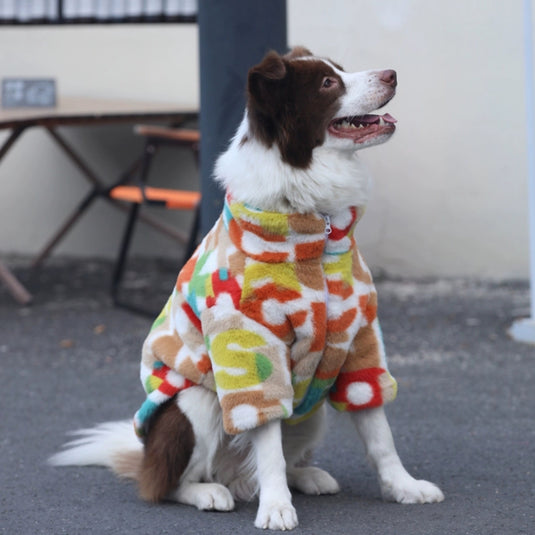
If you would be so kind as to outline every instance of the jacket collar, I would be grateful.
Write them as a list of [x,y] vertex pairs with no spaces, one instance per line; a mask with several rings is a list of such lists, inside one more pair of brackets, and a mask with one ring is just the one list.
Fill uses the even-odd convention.
[[298,214],[288,214],[258,210],[243,203],[235,202],[227,193],[223,214],[223,221],[235,246],[249,257],[262,262],[293,262],[320,258],[325,254],[342,254],[354,247],[353,230],[362,213],[364,208],[351,207],[329,216],[316,213]]

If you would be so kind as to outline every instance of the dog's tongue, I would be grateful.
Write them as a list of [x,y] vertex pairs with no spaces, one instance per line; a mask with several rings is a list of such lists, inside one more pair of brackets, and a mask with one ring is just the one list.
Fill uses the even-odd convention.
[[372,114],[363,115],[358,117],[358,122],[366,124],[375,124],[379,123],[380,119],[382,118],[384,122],[392,124],[396,123],[398,121],[394,117],[387,113],[381,116]]
[[382,120],[386,122],[392,124],[396,123],[397,121],[395,118],[388,113],[387,113],[383,115],[382,116]]

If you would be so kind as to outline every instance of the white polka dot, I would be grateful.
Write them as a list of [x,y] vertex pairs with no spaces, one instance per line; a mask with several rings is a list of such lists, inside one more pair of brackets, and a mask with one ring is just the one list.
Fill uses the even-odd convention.
[[349,385],[347,389],[347,398],[350,403],[357,406],[364,405],[368,403],[372,400],[373,396],[373,390],[370,384],[366,382],[356,382]]
[[339,213],[332,217],[332,221],[333,225],[340,229],[344,229],[350,224],[353,214],[348,210]]
[[238,429],[250,429],[254,428],[258,426],[258,414],[257,410],[254,406],[246,404],[242,404],[237,406],[232,409],[230,414],[234,427]]

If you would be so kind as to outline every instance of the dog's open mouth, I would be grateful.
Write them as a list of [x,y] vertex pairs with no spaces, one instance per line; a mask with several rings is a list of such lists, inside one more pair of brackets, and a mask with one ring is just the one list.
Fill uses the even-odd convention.
[[328,126],[328,132],[335,137],[352,139],[356,143],[363,143],[381,135],[391,135],[394,131],[397,120],[387,113],[383,115],[368,114],[360,116],[346,117],[334,119]]

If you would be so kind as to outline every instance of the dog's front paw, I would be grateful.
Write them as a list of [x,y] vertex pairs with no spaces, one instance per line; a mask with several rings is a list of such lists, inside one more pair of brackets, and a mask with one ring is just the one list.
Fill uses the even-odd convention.
[[381,485],[382,496],[386,500],[406,504],[419,504],[440,502],[444,500],[444,495],[440,489],[433,483],[423,480],[417,480],[408,474],[401,478],[397,478],[387,481],[383,481]]
[[294,529],[298,524],[297,514],[292,504],[287,502],[278,502],[262,503],[261,500],[255,522],[255,527],[263,529],[280,530],[284,531]]
[[310,466],[304,467],[294,467],[288,470],[288,480],[289,486],[305,494],[310,495],[335,494],[339,492],[340,488],[338,482],[327,472],[319,468]]

